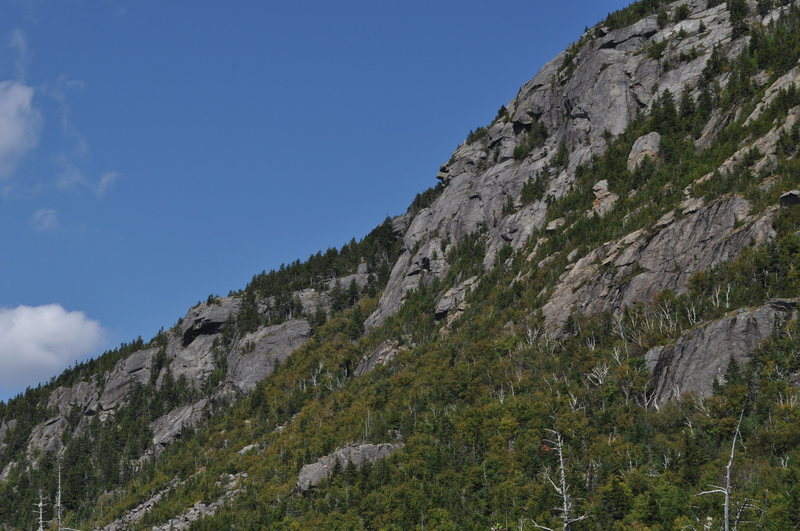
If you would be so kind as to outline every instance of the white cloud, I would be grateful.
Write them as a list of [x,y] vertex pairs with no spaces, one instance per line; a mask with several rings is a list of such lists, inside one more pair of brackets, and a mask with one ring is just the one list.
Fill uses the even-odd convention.
[[31,220],[32,226],[37,230],[45,232],[58,230],[62,227],[56,210],[44,208],[35,212]]
[[37,145],[41,120],[40,113],[33,107],[33,88],[17,81],[1,81],[0,86],[0,178],[9,178],[16,168],[22,156]]
[[5,393],[21,391],[27,385],[33,386],[54,376],[77,360],[93,353],[103,343],[104,331],[98,322],[90,319],[82,312],[65,310],[59,303],[34,307],[20,306],[13,308],[0,308],[0,388]]

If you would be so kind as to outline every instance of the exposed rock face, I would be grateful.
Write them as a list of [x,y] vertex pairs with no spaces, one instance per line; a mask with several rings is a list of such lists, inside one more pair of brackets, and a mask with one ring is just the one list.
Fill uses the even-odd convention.
[[146,514],[152,510],[154,506],[180,483],[177,479],[173,479],[166,487],[138,505],[133,509],[114,521],[102,528],[101,531],[121,531],[129,529],[134,524],[143,518]]
[[480,278],[473,276],[454,287],[448,290],[440,296],[436,302],[435,309],[435,315],[437,319],[441,319],[445,317],[454,310],[464,310],[461,306],[465,298],[478,282]]
[[776,80],[767,90],[762,101],[760,101],[745,122],[744,126],[750,125],[753,121],[757,120],[768,107],[772,104],[775,99],[781,92],[786,90],[793,86],[797,87],[800,82],[800,66],[794,68]]
[[217,299],[215,303],[203,303],[191,309],[184,318],[181,327],[181,332],[183,347],[188,346],[198,335],[210,335],[219,332],[229,317],[240,309],[241,305],[241,299],[237,297],[226,297]]
[[228,357],[228,372],[225,380],[229,387],[236,388],[239,392],[246,393],[250,391],[273,371],[277,363],[283,362],[292,352],[304,344],[310,336],[311,330],[308,322],[304,320],[292,320],[278,325],[265,327],[245,336],[240,343],[240,348],[231,352]]
[[639,230],[594,250],[579,260],[565,273],[548,301],[542,309],[549,328],[557,332],[573,311],[590,314],[606,311],[616,312],[635,302],[649,300],[659,292],[668,289],[679,293],[684,291],[688,280],[695,272],[708,269],[719,263],[733,259],[753,243],[761,243],[774,238],[770,212],[754,219],[749,215],[750,205],[745,199],[734,197],[721,200],[699,209],[676,221],[673,211],[661,219],[653,231]]
[[157,454],[170,443],[180,436],[181,432],[187,428],[196,426],[199,422],[205,418],[209,404],[208,399],[203,399],[193,404],[177,408],[157,419],[151,424],[151,429],[153,433],[153,444]]
[[717,380],[724,381],[724,373],[731,357],[741,364],[747,359],[749,353],[758,346],[763,339],[771,335],[777,324],[785,320],[792,313],[796,300],[788,304],[784,301],[768,305],[752,310],[738,310],[734,314],[712,322],[691,331],[679,338],[674,344],[653,348],[645,354],[646,367],[653,373],[656,384],[656,401],[661,402],[677,397],[686,392],[694,392],[702,396],[710,394],[713,382]]
[[337,463],[343,471],[350,463],[359,469],[365,463],[373,463],[378,460],[386,458],[405,445],[398,443],[383,443],[381,444],[363,444],[356,446],[349,446],[336,449],[333,453],[322,457],[317,462],[304,465],[299,474],[296,488],[302,493],[320,484],[332,474]]
[[70,387],[59,387],[50,394],[47,405],[49,409],[56,409],[61,416],[68,416],[74,408],[78,408],[83,414],[89,416],[98,412],[99,393],[95,381],[80,381]]
[[556,232],[559,228],[563,227],[566,222],[566,218],[558,218],[548,223],[544,230],[547,232]]
[[160,526],[153,526],[151,531],[168,531],[185,530],[190,528],[192,523],[202,518],[214,515],[219,508],[223,506],[225,502],[237,496],[242,490],[241,483],[243,479],[247,478],[247,473],[240,473],[236,474],[223,474],[217,484],[218,485],[224,484],[225,490],[224,494],[214,501],[207,504],[201,501],[196,502],[191,508]]
[[59,416],[50,419],[38,425],[32,430],[28,446],[28,454],[30,455],[37,451],[52,453],[58,453],[63,449],[62,434],[69,424],[66,418]]
[[119,406],[127,397],[131,387],[135,383],[143,384],[149,381],[152,365],[153,357],[158,349],[152,348],[139,351],[118,362],[106,379],[102,394],[99,400],[99,410],[102,421],[108,416],[109,412]]
[[602,217],[611,210],[618,199],[618,195],[609,191],[608,187],[608,183],[605,179],[596,183],[593,187],[593,192],[595,196],[592,207],[587,213],[588,216],[595,216]]
[[646,158],[657,159],[660,157],[661,135],[656,132],[652,132],[637,139],[634,144],[627,159],[627,169],[631,172],[635,171]]
[[385,365],[392,361],[399,351],[399,345],[397,341],[391,340],[387,340],[372,352],[363,358],[352,374],[356,377],[363,375],[375,369],[376,367]]
[[[488,234],[486,265],[493,263],[495,253],[511,239],[515,248],[520,248],[534,231],[541,229],[545,219],[546,204],[538,202],[527,206],[520,222],[503,213],[508,200],[517,205],[524,182],[539,173],[545,181],[546,197],[559,198],[569,191],[575,178],[575,168],[605,150],[607,133],[613,137],[623,133],[638,113],[649,109],[654,98],[666,90],[677,96],[686,87],[695,87],[714,47],[731,56],[739,52],[746,43],[746,39],[731,40],[732,32],[724,3],[708,9],[704,2],[691,2],[692,13],[689,19],[660,28],[654,14],[626,28],[610,31],[600,27],[597,37],[586,36],[586,42],[574,56],[569,67],[564,62],[571,55],[565,51],[543,67],[541,71],[521,88],[516,98],[507,105],[507,117],[490,124],[484,137],[459,147],[437,176],[446,186],[434,203],[396,226],[403,231],[404,252],[394,267],[377,309],[364,323],[368,327],[379,325],[399,308],[408,292],[432,278],[444,276],[450,266],[443,259],[449,246],[478,229]],[[549,134],[545,144],[535,148],[522,160],[514,160],[514,148],[526,140],[527,132],[535,122],[543,124]],[[659,61],[642,52],[650,45],[664,40],[670,41],[662,59],[675,66],[665,71]],[[638,155],[633,152],[632,163],[656,151],[656,135],[649,135],[640,142]],[[570,152],[564,167],[551,168],[560,145]],[[426,262],[437,265],[419,275],[420,265]],[[682,56],[697,57],[688,61],[678,59]],[[601,208],[606,209],[614,201],[609,201]]]
[[[225,492],[219,499],[207,504],[199,501],[183,513],[159,526],[153,526],[151,530],[183,530],[191,527],[191,523],[204,517],[213,515],[225,502],[239,494],[242,489],[241,482],[249,476],[245,473],[236,474],[222,474],[217,484],[224,487]],[[121,531],[130,529],[155,507],[165,496],[185,482],[181,482],[175,479],[164,488],[121,517],[102,528],[101,531]]]

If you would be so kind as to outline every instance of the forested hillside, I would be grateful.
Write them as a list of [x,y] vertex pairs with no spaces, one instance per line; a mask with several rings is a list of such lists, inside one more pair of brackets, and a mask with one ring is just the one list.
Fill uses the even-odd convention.
[[386,221],[363,239],[255,277],[245,289],[201,302],[174,326],[147,342],[137,339],[0,406],[0,523],[9,529],[34,528],[34,502],[56,503],[60,462],[65,525],[82,529],[800,529],[800,190],[800,3],[789,0],[643,0],[591,27],[503,105],[492,123],[475,129],[438,172],[439,184],[418,196],[406,213]]

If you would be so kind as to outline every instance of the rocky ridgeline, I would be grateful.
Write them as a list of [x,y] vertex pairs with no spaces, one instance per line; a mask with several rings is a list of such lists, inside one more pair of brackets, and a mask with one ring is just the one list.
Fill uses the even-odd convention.
[[[194,389],[201,389],[218,365],[214,350],[219,348],[224,327],[240,308],[241,303],[238,297],[227,297],[200,304],[190,310],[181,322],[179,329],[168,333],[169,339],[165,346],[142,349],[119,361],[111,370],[88,381],[82,380],[69,387],[58,387],[48,396],[47,407],[57,415],[32,428],[28,441],[28,454],[31,458],[39,452],[58,453],[64,448],[63,440],[67,433],[80,434],[95,416],[102,422],[113,421],[114,412],[126,402],[134,386],[153,382],[159,390],[168,371],[176,381],[181,379]],[[304,344],[311,332],[308,321],[296,318],[277,325],[262,327],[237,339],[225,354],[227,369],[225,377],[210,393],[194,402],[173,409],[151,422],[152,446],[148,452],[158,454],[187,428],[194,427],[210,414],[213,400],[230,401],[249,392],[295,350]],[[11,420],[0,423],[0,445],[5,434],[16,421]],[[164,358],[163,367],[155,367],[160,348]],[[6,478],[13,464],[8,464],[0,479]],[[80,412],[77,421],[68,419],[76,411]]]
[[[597,29],[598,37],[589,39],[571,59],[573,67],[566,64],[571,52],[562,52],[520,89],[516,97],[506,105],[507,113],[487,127],[483,136],[460,146],[437,175],[445,186],[440,196],[429,207],[396,220],[396,227],[403,232],[404,250],[394,267],[378,308],[365,322],[368,327],[377,326],[398,309],[409,292],[433,278],[442,278],[450,268],[445,256],[451,248],[467,235],[479,230],[486,232],[488,250],[484,265],[492,265],[498,251],[507,244],[518,250],[526,244],[534,232],[544,228],[549,198],[559,198],[571,190],[577,167],[605,151],[608,135],[614,137],[624,132],[639,113],[648,112],[656,98],[666,90],[678,96],[686,86],[699,92],[698,82],[715,46],[732,58],[746,45],[746,39],[732,40],[732,30],[724,3],[707,9],[705,0],[688,1],[691,13],[688,19],[660,28],[654,14],[626,28],[611,31],[601,27]],[[531,128],[544,125],[548,137],[522,160],[515,160],[515,150],[525,142]],[[658,134],[640,139],[631,154],[630,163],[636,166],[644,157],[658,153]],[[522,187],[529,179],[540,180],[546,192],[540,200],[524,206],[520,201]],[[670,42],[661,59],[652,58],[646,51],[650,46],[665,40]],[[569,156],[562,166],[554,164],[562,148]],[[504,208],[510,201],[518,210],[510,215],[504,215]],[[668,70],[663,68],[661,61],[672,61],[676,66]],[[682,56],[690,56],[693,49],[696,57],[688,61],[676,60]],[[677,2],[670,7],[670,13],[685,2]],[[613,195],[613,190],[598,191]]]

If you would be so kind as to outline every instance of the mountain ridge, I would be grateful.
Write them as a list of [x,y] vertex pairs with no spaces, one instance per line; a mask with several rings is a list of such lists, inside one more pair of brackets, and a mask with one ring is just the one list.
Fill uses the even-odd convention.
[[[32,503],[33,483],[52,491],[55,455],[72,466],[92,470],[92,486],[68,477],[72,518],[110,529],[167,526],[206,528],[277,526],[400,528],[425,525],[442,528],[477,527],[499,519],[564,527],[693,525],[706,515],[719,519],[720,508],[709,501],[683,511],[702,462],[706,475],[715,468],[714,456],[698,454],[697,443],[724,448],[739,412],[753,402],[749,434],[769,441],[781,435],[759,435],[758,416],[787,406],[798,368],[775,354],[793,343],[794,307],[793,296],[797,214],[779,195],[800,183],[795,162],[800,48],[792,35],[800,19],[795,3],[749,2],[647,1],[613,14],[546,65],[487,126],[471,133],[437,175],[441,184],[418,196],[406,213],[386,221],[363,240],[255,277],[243,291],[197,305],[174,327],[145,344],[140,339],[54,380],[61,385],[10,401],[0,413],[3,496]],[[576,503],[544,481],[553,447],[580,463],[568,471],[592,518],[550,510],[555,498]],[[645,441],[625,417],[633,415],[647,426],[670,425],[671,440]],[[790,522],[791,480],[774,485],[783,497],[768,502],[782,522]],[[780,368],[780,392],[753,378],[771,366]],[[646,481],[655,444],[665,457],[663,472]],[[312,465],[326,469],[310,488],[295,475]],[[468,483],[459,503],[436,486]],[[658,488],[669,490],[670,510],[652,509]],[[627,445],[643,466],[608,455]],[[5,508],[6,525],[26,521],[20,509]],[[685,408],[689,433],[675,427],[675,409]],[[781,454],[761,452],[788,461],[797,446],[784,440]],[[397,452],[355,452],[370,445],[391,445]],[[185,461],[194,451],[205,456],[205,464]],[[610,499],[618,513],[596,513]],[[715,336],[735,346],[711,349]],[[157,495],[147,512],[134,507]],[[739,364],[748,366],[749,386]],[[708,423],[707,435],[693,431]]]

